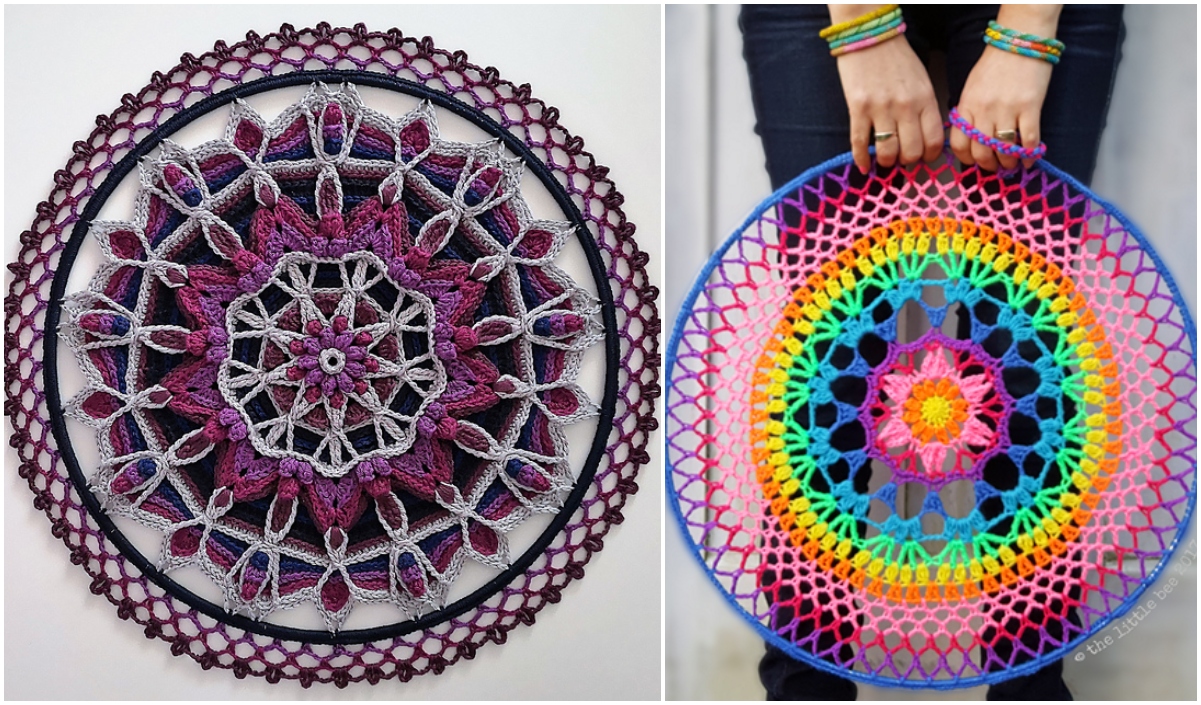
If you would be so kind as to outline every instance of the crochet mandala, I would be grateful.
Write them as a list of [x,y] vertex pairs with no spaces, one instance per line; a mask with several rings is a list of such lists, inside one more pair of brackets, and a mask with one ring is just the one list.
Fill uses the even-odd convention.
[[[180,654],[245,675],[339,684],[439,672],[557,601],[620,515],[655,425],[657,296],[607,173],[557,121],[557,112],[487,69],[398,33],[319,27],[298,32],[285,25],[281,32],[191,57],[122,104],[77,151],[28,233],[6,305],[9,412],[25,478],[76,562],[94,576],[92,588]],[[229,116],[223,136],[189,150],[166,139],[182,126],[218,108]],[[134,210],[120,220],[96,221],[101,206],[141,159]],[[308,87],[303,97],[269,121],[242,99],[291,85]],[[98,243],[103,260],[82,291],[66,292],[67,280],[85,237]],[[441,136],[438,116],[453,113],[492,134],[491,140],[464,143]],[[356,84],[421,99],[407,114],[377,111]],[[536,218],[522,193],[523,178],[544,184],[562,213]],[[557,264],[568,245],[584,250],[588,276],[579,282]],[[60,368],[83,371],[83,391],[60,399]],[[90,457],[66,417],[93,426],[97,457]],[[122,526],[154,529],[160,545],[132,540]],[[358,622],[351,615],[375,603],[390,608]],[[313,626],[287,616],[307,611],[320,617]],[[588,375],[585,356],[605,361]],[[528,526],[515,548],[509,536]]]
[[808,172],[766,200],[711,259],[684,305],[668,350],[668,479],[678,520],[703,566],[728,599],[772,644],[821,669],[882,685],[947,688],[989,683],[1031,672],[1062,656],[1131,607],[1162,570],[1192,515],[1196,488],[1196,339],[1192,318],[1161,260],[1125,217],[1049,165],[997,175],[945,163],[858,174],[847,155]]

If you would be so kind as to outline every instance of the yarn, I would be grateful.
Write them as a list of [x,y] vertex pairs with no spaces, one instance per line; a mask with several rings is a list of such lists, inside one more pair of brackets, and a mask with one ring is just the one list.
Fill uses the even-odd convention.
[[949,152],[941,162],[858,174],[848,154],[805,173],[761,204],[711,259],[686,299],[668,349],[668,482],[673,510],[694,554],[730,603],[768,642],[816,668],[879,685],[946,689],[992,683],[1032,672],[1069,652],[1129,609],[1163,569],[1192,516],[1196,487],[1196,328],[1164,264],[1125,217],[1045,162],[999,175],[953,165]]

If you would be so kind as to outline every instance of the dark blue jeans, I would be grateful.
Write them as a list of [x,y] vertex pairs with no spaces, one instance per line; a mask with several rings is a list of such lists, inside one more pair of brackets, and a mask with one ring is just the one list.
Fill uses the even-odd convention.
[[[818,33],[831,22],[825,5],[744,5],[740,18],[758,133],[762,139],[773,189],[777,189],[809,168],[850,150],[849,116],[835,61]],[[1124,33],[1121,5],[1066,5],[1061,14],[1057,35],[1068,47],[1053,74],[1041,116],[1042,139],[1048,145],[1047,160],[1086,184],[1091,181],[1118,65]],[[996,17],[998,5],[925,6],[905,6],[906,39],[925,64],[932,51],[942,51],[946,58],[947,92],[951,106],[956,105],[968,76],[985,48],[982,37],[989,20]],[[854,700],[858,690],[852,681],[803,664],[770,645],[758,669],[769,700]],[[1072,699],[1062,679],[1062,662],[1055,662],[1032,674],[990,686],[988,700]],[[1004,657],[1013,646],[1001,643],[998,653]],[[1078,627],[1078,620],[1073,609],[1067,619]],[[969,319],[962,317],[959,326],[966,329]]]

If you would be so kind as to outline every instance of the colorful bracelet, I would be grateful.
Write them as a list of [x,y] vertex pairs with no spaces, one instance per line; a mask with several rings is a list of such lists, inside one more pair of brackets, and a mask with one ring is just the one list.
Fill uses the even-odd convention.
[[882,35],[890,30],[895,29],[904,23],[899,11],[890,21],[867,30],[846,35],[845,37],[835,40],[829,40],[829,47],[831,50],[857,42],[875,36]]
[[900,8],[898,4],[889,4],[853,19],[833,25],[822,30],[818,35],[823,39],[828,39],[835,35],[839,34],[882,17]]
[[1036,148],[1026,148],[1018,144],[1006,142],[985,134],[972,125],[958,113],[957,108],[952,108],[949,114],[949,123],[960,130],[971,139],[990,148],[1000,154],[1026,159],[1038,159],[1044,156],[1046,152],[1046,143],[1040,143]]
[[900,35],[904,33],[906,29],[906,24],[902,21],[899,26],[877,35],[871,36],[857,42],[836,48],[831,51],[831,56],[835,57],[870,47],[888,40]]
[[1016,46],[1059,56],[1063,53],[1058,49],[1045,44],[1014,38],[1008,38],[992,29],[988,28],[985,32],[985,35],[997,41],[1002,42]]
[[844,40],[853,36],[864,33],[890,23],[901,18],[902,14],[899,6],[895,6],[893,10],[881,16],[867,22],[859,24],[845,30],[826,37],[827,41],[832,43],[839,40]]
[[1066,49],[1066,45],[1058,40],[1051,38],[1044,38],[1036,35],[1023,33],[1005,27],[994,20],[989,22],[989,29],[1010,38],[1046,45],[1057,50],[1061,53]]
[[1046,61],[1054,65],[1058,64],[1060,57],[1053,54],[1037,51],[1007,43],[998,41],[986,35],[983,38],[985,44],[1004,51],[1032,58]]
[[1036,35],[1020,33],[1013,29],[1006,28],[995,21],[990,21],[989,26],[982,38],[985,44],[1004,51],[1045,61],[1054,65],[1059,63],[1061,53],[1067,48],[1062,42],[1054,39],[1040,37]]
[[906,26],[899,5],[888,5],[849,21],[834,25],[821,31],[818,35],[828,41],[832,56],[838,56],[874,46],[904,33]]

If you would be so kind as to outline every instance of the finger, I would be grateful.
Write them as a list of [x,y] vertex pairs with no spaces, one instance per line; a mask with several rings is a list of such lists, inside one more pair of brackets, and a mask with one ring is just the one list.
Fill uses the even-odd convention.
[[[1040,125],[1040,116],[1038,112],[1026,113],[1019,116],[1019,127],[1022,146],[1029,149],[1034,149],[1038,147],[1041,142]],[[1028,169],[1034,165],[1035,159],[1024,159],[1023,163]]]
[[871,160],[868,148],[871,143],[871,122],[864,116],[851,113],[851,141],[852,153],[854,162],[862,174],[868,174]]
[[899,147],[901,163],[905,165],[913,165],[922,158],[924,151],[924,140],[919,115],[915,114],[907,114],[900,119],[898,126]]
[[873,120],[874,134],[881,135],[892,132],[892,136],[885,139],[875,141],[877,162],[884,167],[891,167],[896,163],[899,152],[899,141],[898,126],[887,118],[881,118],[877,120]]
[[[987,146],[973,140],[971,144],[971,150],[974,160],[979,167],[988,171],[996,171],[998,166],[995,152]],[[983,134],[988,135],[994,134],[996,126],[994,122],[990,120],[982,120],[979,122],[972,122],[973,126]]]
[[[1001,166],[1006,169],[1012,169],[1016,167],[1018,160],[1016,156],[1007,155],[997,150],[995,153]],[[1012,121],[1012,127],[1007,127],[1003,125],[998,126],[998,130],[1018,129],[1018,121],[1016,117]]]
[[942,154],[944,146],[944,138],[943,125],[940,114],[936,108],[928,108],[922,112],[920,120],[922,140],[924,145],[923,159],[927,162],[931,162],[935,160]]
[[[972,141],[963,131],[956,127],[953,127],[951,132],[950,141],[952,151],[958,160],[965,166],[970,166],[976,163],[971,150]],[[972,116],[961,109],[958,114],[971,125],[972,120]]]

